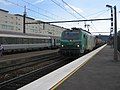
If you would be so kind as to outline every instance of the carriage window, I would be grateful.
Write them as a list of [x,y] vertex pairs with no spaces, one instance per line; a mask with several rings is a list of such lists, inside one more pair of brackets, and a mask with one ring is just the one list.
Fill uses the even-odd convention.
[[85,33],[84,35],[84,39],[86,37]]
[[43,43],[46,41],[43,39],[40,41]]
[[6,37],[5,37],[0,38],[2,39],[3,44],[7,44]]
[[39,43],[41,43],[41,41],[43,40],[39,39]]
[[2,38],[0,36],[0,42],[2,45]]
[[16,38],[16,44],[21,44],[22,42],[22,38]]
[[49,40],[45,39],[45,43],[48,43],[48,41]]
[[27,38],[23,38],[23,44],[27,44],[28,43],[28,39]]

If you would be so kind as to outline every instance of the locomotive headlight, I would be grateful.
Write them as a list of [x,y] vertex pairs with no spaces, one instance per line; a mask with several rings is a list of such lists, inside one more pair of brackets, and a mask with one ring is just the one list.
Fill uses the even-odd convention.
[[76,46],[79,47],[79,44]]
[[63,45],[60,46],[63,47]]

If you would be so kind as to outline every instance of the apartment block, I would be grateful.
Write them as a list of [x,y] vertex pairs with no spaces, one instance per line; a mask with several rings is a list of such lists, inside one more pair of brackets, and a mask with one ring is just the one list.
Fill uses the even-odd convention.
[[[23,16],[19,14],[10,14],[9,11],[1,9],[0,10],[0,31],[7,32],[7,31],[12,32],[24,33],[23,32]],[[60,36],[63,30],[64,32],[65,28],[58,26],[50,24],[41,23],[39,24],[25,24],[25,28],[26,26],[25,31],[27,33],[41,35],[56,36]],[[25,21],[27,22],[25,23],[33,22],[37,22],[37,20],[34,20],[36,19],[30,17],[26,17]]]

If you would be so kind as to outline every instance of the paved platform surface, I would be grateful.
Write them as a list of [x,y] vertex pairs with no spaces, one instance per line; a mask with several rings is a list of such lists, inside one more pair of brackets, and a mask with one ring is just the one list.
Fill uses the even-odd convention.
[[82,67],[76,72],[61,84],[55,89],[58,90],[120,90],[120,59],[119,62],[114,61],[113,58],[113,48],[109,47],[111,46],[107,46],[104,48],[92,58]]

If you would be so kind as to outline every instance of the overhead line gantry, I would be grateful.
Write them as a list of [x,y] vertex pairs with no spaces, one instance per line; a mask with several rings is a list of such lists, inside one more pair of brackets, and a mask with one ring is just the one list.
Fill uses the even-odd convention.
[[26,23],[24,24],[34,24],[47,23],[60,23],[73,22],[78,22],[91,21],[96,21],[107,20],[111,20],[111,18],[105,18],[101,19],[92,19],[80,20],[76,20],[64,21],[55,21],[47,22],[39,21]]

